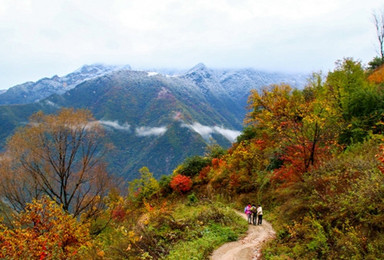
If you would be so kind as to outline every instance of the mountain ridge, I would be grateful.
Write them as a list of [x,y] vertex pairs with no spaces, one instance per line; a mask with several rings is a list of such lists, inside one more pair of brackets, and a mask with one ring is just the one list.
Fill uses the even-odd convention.
[[[152,169],[156,178],[163,174],[170,174],[177,165],[187,157],[204,154],[207,144],[216,143],[224,147],[229,147],[239,133],[243,126],[243,119],[246,113],[246,100],[251,86],[241,80],[246,79],[250,81],[258,76],[249,76],[253,71],[224,72],[211,69],[202,64],[198,64],[191,69],[181,74],[175,75],[164,74],[152,71],[138,71],[130,69],[108,69],[89,67],[85,67],[69,75],[76,75],[81,79],[87,78],[78,74],[82,71],[87,75],[99,75],[94,77],[83,80],[63,93],[54,93],[36,102],[25,104],[0,105],[0,146],[4,146],[6,138],[13,133],[16,128],[25,124],[31,114],[40,110],[46,113],[54,113],[64,107],[72,107],[76,109],[87,109],[91,111],[97,121],[104,125],[106,132],[106,140],[114,144],[116,150],[107,158],[113,173],[126,179],[132,179],[136,177],[140,168],[146,166]],[[253,82],[253,87],[262,86],[264,82]],[[237,79],[230,79],[230,75],[236,75]],[[68,75],[59,79],[67,77],[67,82],[71,82]],[[59,78],[48,79],[58,82]],[[236,93],[237,85],[242,86]],[[222,84],[223,78],[229,80]]]
[[[296,87],[304,86],[307,75],[303,74],[290,74],[265,72],[249,68],[241,69],[213,69],[209,68],[203,63],[199,63],[187,71],[175,71],[162,69],[142,70],[134,70],[146,72],[148,76],[162,76],[170,78],[182,78],[191,80],[204,89],[201,91],[208,91],[203,83],[211,83],[210,91],[219,88],[222,93],[223,87],[228,90],[230,95],[238,96],[238,84],[232,82],[237,79],[247,83],[245,84],[240,84],[242,92],[248,92],[252,88],[259,88],[263,85],[267,85],[284,80]],[[97,64],[84,65],[80,68],[62,77],[55,75],[51,77],[45,77],[35,82],[31,81],[19,84],[8,89],[0,91],[0,105],[17,104],[25,104],[37,102],[53,94],[62,94],[70,90],[85,81],[113,73],[120,70],[132,70],[131,65],[107,65],[96,63]],[[203,80],[207,82],[200,82]],[[211,86],[216,85],[215,88]]]
[[128,65],[121,66],[113,65],[94,64],[90,65],[85,65],[71,73],[68,74],[62,77],[55,75],[50,78],[49,77],[45,77],[35,82],[30,81],[14,86],[3,92],[0,92],[0,104],[25,104],[37,102],[53,94],[62,94],[66,92],[87,80],[91,79],[119,70],[129,70],[132,68]]

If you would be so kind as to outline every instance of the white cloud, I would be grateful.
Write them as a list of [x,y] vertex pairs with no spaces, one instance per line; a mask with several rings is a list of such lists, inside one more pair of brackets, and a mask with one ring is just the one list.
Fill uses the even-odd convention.
[[192,123],[194,124],[182,124],[183,127],[187,127],[191,129],[199,134],[207,141],[209,141],[212,136],[210,136],[214,133],[223,135],[225,138],[231,142],[234,142],[236,139],[241,133],[240,131],[232,130],[221,127],[215,126],[206,126],[201,124],[197,122]]
[[234,142],[236,139],[241,133],[242,132],[234,130],[226,129],[221,127],[215,126],[214,129],[215,132],[219,133],[229,140],[229,141]]
[[48,100],[47,100],[44,102],[48,105],[52,106],[53,107],[60,108],[60,106],[59,106],[53,102]]
[[203,62],[212,67],[253,67],[271,70],[285,70],[308,71],[333,68],[334,62],[343,57],[355,57],[366,62],[375,55],[376,36],[371,19],[372,10],[382,8],[383,4],[381,0],[294,0],[290,1],[276,0],[201,0],[187,1],[165,0],[161,1],[149,0],[81,0],[57,0],[54,5],[50,0],[1,0],[0,9],[0,55],[2,59],[0,70],[5,77],[0,78],[0,89],[55,74],[64,75],[83,65],[97,62],[119,64],[131,63],[133,67],[177,67],[188,68],[199,62]]
[[111,127],[118,130],[129,131],[130,129],[130,125],[126,122],[123,124],[121,125],[117,122],[119,121],[114,121],[100,120],[99,122],[103,125],[110,127]]
[[137,127],[135,130],[137,136],[143,137],[150,136],[160,136],[164,134],[167,130],[167,127]]
[[209,140],[211,137],[211,135],[214,131],[212,127],[202,125],[199,123],[196,122],[191,125],[192,124],[182,124],[184,125],[181,125],[189,128],[201,135],[205,140]]

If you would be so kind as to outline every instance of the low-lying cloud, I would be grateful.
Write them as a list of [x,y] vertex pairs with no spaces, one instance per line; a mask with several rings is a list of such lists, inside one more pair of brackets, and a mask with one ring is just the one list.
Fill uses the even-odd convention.
[[46,104],[56,108],[60,108],[61,107],[51,101],[47,100],[45,102]]
[[211,135],[215,133],[220,134],[230,141],[230,142],[234,142],[236,139],[241,133],[240,131],[232,130],[217,126],[206,126],[201,124],[197,122],[196,122],[192,124],[184,124],[181,126],[187,127],[191,129],[201,135],[205,140],[210,141],[208,140],[212,137]]
[[137,136],[145,137],[148,136],[160,136],[164,134],[167,130],[167,127],[137,127],[135,130]]
[[[227,129],[223,127],[217,126],[209,126],[203,125],[197,122],[190,124],[183,123],[181,127],[186,127],[194,131],[202,136],[202,138],[209,142],[212,137],[212,134],[219,134],[223,136],[231,142],[234,142],[241,133],[240,131],[233,130]],[[135,134],[140,137],[155,136],[162,136],[168,130],[166,126],[158,127],[149,127],[143,126],[141,127],[136,127],[134,130]],[[131,131],[131,126],[126,122],[123,124],[121,124],[117,121],[100,120],[99,123],[105,126],[118,130],[125,131]]]
[[103,125],[119,130],[128,131],[130,130],[130,125],[126,122],[123,124],[122,125],[117,122],[119,121],[112,121],[100,120],[99,122]]

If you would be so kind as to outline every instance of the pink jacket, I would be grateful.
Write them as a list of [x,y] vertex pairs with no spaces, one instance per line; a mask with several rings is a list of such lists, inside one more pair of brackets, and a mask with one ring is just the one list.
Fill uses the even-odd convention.
[[244,213],[248,215],[248,214],[252,214],[251,209],[250,211],[251,207],[250,205],[247,205],[244,210]]

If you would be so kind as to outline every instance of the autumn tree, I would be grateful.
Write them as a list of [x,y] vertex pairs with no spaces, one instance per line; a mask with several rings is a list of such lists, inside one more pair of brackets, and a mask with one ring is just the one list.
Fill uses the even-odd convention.
[[154,178],[152,173],[151,173],[147,167],[143,167],[139,170],[140,174],[140,178],[134,180],[129,183],[128,192],[129,190],[129,197],[132,199],[140,201],[151,198],[152,196],[159,192],[160,188],[158,181]]
[[28,202],[46,195],[58,204],[63,206],[64,210],[76,216],[84,212],[91,215],[96,212],[108,188],[109,179],[106,172],[106,167],[103,158],[107,150],[103,143],[103,129],[94,119],[88,110],[61,109],[57,115],[46,115],[41,112],[34,114],[27,125],[17,130],[15,134],[8,140],[6,152],[0,159],[1,194],[3,198],[17,210],[22,210]]
[[[326,146],[328,142],[334,140],[333,131],[329,131],[332,125],[328,118],[330,114],[324,106],[316,98],[317,93],[311,94],[311,92],[319,92],[319,87],[312,86],[306,92],[292,89],[289,85],[282,84],[280,85],[272,85],[261,90],[261,93],[254,91],[250,94],[249,102],[251,110],[247,116],[246,122],[258,129],[259,135],[268,140],[270,145],[275,147],[277,153],[284,154],[285,166],[287,170],[293,168],[290,172],[300,179],[302,174],[310,168],[320,162],[320,148]],[[298,160],[294,164],[293,160]]]
[[192,187],[193,182],[192,181],[190,177],[184,175],[178,174],[172,178],[172,179],[170,183],[171,188],[175,191],[182,193],[189,191]]
[[35,200],[31,203],[27,203],[26,208],[15,219],[12,223],[13,228],[9,228],[0,222],[0,259],[82,259],[81,253],[81,248],[85,249],[87,246],[91,246],[91,239],[89,233],[89,225],[78,222],[74,217],[70,215],[54,202],[44,195],[41,200]]

